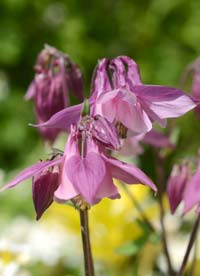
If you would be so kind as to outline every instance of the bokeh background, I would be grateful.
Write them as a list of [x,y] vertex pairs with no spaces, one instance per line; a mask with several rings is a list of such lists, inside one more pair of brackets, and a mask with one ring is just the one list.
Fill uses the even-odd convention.
[[[45,43],[53,46],[69,54],[74,61],[79,64],[83,72],[85,83],[85,93],[89,95],[91,75],[98,59],[105,57],[113,57],[119,55],[127,55],[133,58],[140,66],[143,83],[159,84],[179,87],[180,77],[186,65],[194,60],[200,53],[200,1],[196,0],[137,0],[133,1],[125,0],[78,0],[57,1],[45,0],[0,0],[0,101],[0,182],[1,186],[23,168],[36,162],[39,158],[47,157],[49,149],[42,144],[36,129],[28,127],[28,122],[35,122],[32,102],[24,102],[23,97],[34,75],[33,67],[37,55]],[[82,254],[80,241],[78,215],[76,211],[70,206],[62,206],[55,204],[47,211],[40,222],[36,222],[31,196],[31,185],[30,181],[12,190],[2,193],[0,199],[0,274],[9,276],[16,275],[42,275],[83,275],[82,264]],[[160,271],[165,271],[159,243],[148,243],[144,245],[142,250],[132,248],[129,243],[140,236],[142,230],[135,220],[139,215],[132,205],[131,201],[122,190],[122,199],[114,202],[106,200],[91,210],[91,230],[97,275],[121,275],[123,270],[123,275],[156,275],[155,265],[156,261],[160,269],[157,275],[162,275]],[[176,120],[176,128],[178,135],[177,149],[171,154],[166,166],[166,177],[169,173],[172,164],[182,158],[195,155],[199,146],[200,121],[191,112],[182,118]],[[156,224],[158,213],[155,203],[149,202],[147,188],[138,187],[131,190],[147,212]],[[152,160],[152,152],[150,148],[146,147],[143,155],[137,158],[138,165],[154,179],[155,170]],[[173,242],[178,244],[174,254],[176,260],[176,252],[183,251],[184,242],[191,229],[190,221],[185,218],[186,224],[185,236],[179,235]],[[179,228],[178,219],[168,215],[167,220],[169,232]],[[57,146],[63,147],[66,139],[64,134],[57,142]],[[179,258],[176,263],[181,264]]]

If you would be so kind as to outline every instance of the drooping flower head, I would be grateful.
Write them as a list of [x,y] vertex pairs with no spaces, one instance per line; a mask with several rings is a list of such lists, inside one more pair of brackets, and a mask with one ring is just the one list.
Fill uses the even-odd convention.
[[[38,123],[42,123],[46,121],[53,115],[57,112],[63,109],[70,104],[69,99],[69,92],[72,92],[81,102],[83,99],[83,81],[81,72],[78,66],[71,61],[69,57],[56,49],[47,45],[41,52],[38,56],[37,61],[35,67],[36,74],[34,79],[30,85],[28,89],[27,93],[25,97],[27,100],[34,99],[35,105],[35,111]],[[59,130],[43,128],[39,128],[40,132],[43,138],[49,140],[47,141],[53,142],[59,132]]]
[[[155,191],[157,190],[155,185],[153,183],[142,171],[131,164],[125,163],[111,157],[107,156],[104,147],[102,147],[102,137],[100,132],[94,134],[95,127],[92,125],[88,126],[89,121],[85,126],[85,121],[81,120],[78,126],[72,126],[69,138],[65,149],[64,156],[65,160],[63,163],[61,181],[57,190],[55,193],[55,198],[59,201],[65,201],[71,199],[80,195],[85,201],[91,205],[98,203],[102,198],[107,197],[112,199],[119,198],[119,194],[117,188],[113,182],[113,178],[116,178],[128,184],[144,184],[150,187]],[[103,141],[103,145],[111,146],[110,139],[110,135],[105,135]]]
[[77,125],[71,125],[71,130],[67,142],[63,156],[54,158],[53,160],[40,162],[35,165],[31,166],[23,171],[12,181],[1,189],[4,190],[15,186],[26,179],[33,177],[33,183],[32,185],[34,205],[37,213],[37,219],[39,219],[43,213],[49,206],[55,200],[61,203],[66,201],[71,200],[81,208],[87,208],[91,205],[95,204],[105,197],[115,199],[120,197],[117,187],[113,184],[113,178],[116,178],[128,184],[144,184],[156,191],[157,189],[153,182],[138,168],[131,164],[125,163],[111,157],[106,154],[106,148],[111,149],[119,149],[120,143],[118,136],[114,127],[105,119],[98,115],[94,117],[87,115],[81,118]]
[[[100,115],[106,118],[109,122],[114,124],[122,138],[126,138],[126,136],[130,136],[147,133],[152,129],[152,123],[157,122],[164,127],[166,124],[166,119],[169,118],[179,117],[196,106],[198,104],[192,98],[179,89],[164,86],[154,85],[146,85],[142,84],[138,65],[131,58],[124,56],[120,56],[110,60],[105,58],[100,60],[94,71],[91,88],[92,89],[91,96],[89,100],[91,107],[91,116]],[[38,126],[53,128],[55,127],[68,130],[71,123],[77,123],[78,113],[80,115],[81,105],[65,109],[53,116],[46,122]]]
[[138,65],[130,58],[125,56],[120,56],[111,60],[103,59],[97,67],[95,76],[93,80],[92,90],[92,99],[94,102],[94,114],[100,114],[105,117],[111,122],[119,122],[133,134],[138,134],[145,133],[151,130],[153,122],[157,122],[162,126],[166,126],[166,118],[179,117],[196,106],[195,102],[190,97],[186,95],[180,90],[171,87],[151,85],[143,85],[141,81]]

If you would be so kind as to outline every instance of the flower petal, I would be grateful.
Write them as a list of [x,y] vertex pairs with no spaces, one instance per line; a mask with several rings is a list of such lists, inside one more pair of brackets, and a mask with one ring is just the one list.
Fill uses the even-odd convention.
[[95,197],[95,203],[97,203],[102,199],[105,197],[111,198],[112,199],[116,199],[121,197],[116,186],[114,184],[112,178],[111,172],[108,164],[106,164],[106,172],[103,180],[101,185],[100,186]]
[[88,203],[93,204],[94,204],[96,194],[104,178],[105,174],[105,163],[103,159],[97,154],[93,152],[89,152],[84,159],[77,155],[73,156],[67,160],[66,165],[66,172],[69,179],[77,191],[85,198]]
[[101,95],[98,98],[95,104],[95,110],[93,115],[101,115],[105,117],[108,121],[112,123],[114,121],[116,114],[116,104],[118,96],[120,92],[118,89],[117,89]]
[[113,149],[117,149],[117,151],[120,147],[121,146],[119,138],[115,128],[113,124],[112,124],[107,120],[103,117],[99,115],[98,114],[95,118],[92,130],[92,136],[96,138],[99,141],[104,144],[104,145]]
[[57,189],[54,194],[54,200],[60,203],[71,199],[78,195],[79,193],[72,184],[68,178],[66,171],[66,162],[64,162],[64,164],[62,167],[61,172],[61,176],[59,181],[59,185]]
[[184,193],[183,198],[185,205],[184,209],[184,213],[188,212],[191,208],[195,206],[195,205],[200,203],[200,171],[198,170],[191,179],[188,184],[186,188]]
[[184,165],[179,166],[175,164],[173,167],[172,172],[168,180],[167,185],[167,195],[169,200],[171,212],[173,214],[182,200],[183,199],[183,195],[186,185],[188,181],[188,167]]
[[187,95],[182,91],[178,89],[165,86],[147,85],[140,85],[134,87],[133,92],[137,95],[141,102],[142,103],[146,104],[152,112],[153,112],[161,119],[169,118],[178,117],[182,115],[196,106],[196,104],[191,97]]
[[135,85],[139,85],[142,84],[139,70],[139,66],[137,64],[134,60],[127,56],[119,56],[120,59],[126,64],[128,69],[127,70],[127,81],[129,85],[130,89],[132,89]]
[[162,147],[173,148],[176,146],[170,142],[169,138],[162,133],[161,133],[156,130],[152,129],[150,132],[146,133],[142,141],[145,143],[155,147],[162,148]]
[[38,163],[33,165],[29,167],[24,170],[19,174],[11,181],[0,189],[0,193],[1,192],[7,189],[11,188],[15,186],[21,182],[22,182],[38,174],[50,167],[60,163],[63,161],[63,157],[60,158],[55,160],[54,160],[38,162]]
[[155,191],[157,191],[157,189],[155,185],[148,176],[143,173],[140,169],[131,164],[125,163],[113,158],[109,158],[105,156],[102,157],[110,164],[111,174],[112,172],[112,177],[120,180],[128,184],[143,184],[148,186],[154,190]]
[[152,124],[144,110],[141,109],[139,103],[133,104],[132,105],[128,102],[123,100],[118,102],[116,116],[118,120],[134,133],[136,134],[145,133],[150,130],[151,130],[152,126]]
[[117,57],[117,58],[112,59],[111,64],[110,62],[110,67],[112,74],[112,82],[114,86],[114,88],[126,87],[126,69],[124,64],[121,59]]
[[35,80],[33,80],[29,86],[26,93],[24,97],[25,100],[30,100],[34,98],[35,96],[36,89]]
[[80,113],[82,108],[82,104],[79,104],[74,106],[68,107],[60,111],[55,114],[47,121],[43,123],[37,125],[31,124],[29,125],[36,127],[58,128],[60,129],[67,130],[69,129],[71,124],[77,123],[80,117]]
[[101,94],[111,90],[112,88],[110,82],[108,73],[108,69],[109,59],[106,58],[99,60],[98,64],[94,70],[92,79],[91,88],[91,98],[92,100],[96,100]]

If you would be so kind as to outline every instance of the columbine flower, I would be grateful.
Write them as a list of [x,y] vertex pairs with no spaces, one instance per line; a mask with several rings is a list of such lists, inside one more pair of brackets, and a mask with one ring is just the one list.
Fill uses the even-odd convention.
[[[46,121],[53,115],[57,112],[63,109],[69,105],[69,90],[81,101],[83,100],[83,84],[82,75],[80,70],[69,58],[69,57],[60,52],[56,49],[47,45],[43,51],[39,55],[35,67],[36,73],[35,77],[28,89],[25,99],[34,99],[35,105],[35,110],[38,124],[42,123]],[[58,134],[59,130],[43,128],[40,128],[40,132],[43,138],[47,139],[48,141],[53,142]]]
[[190,176],[190,170],[188,164],[183,163],[182,165],[178,165],[176,164],[174,165],[170,176],[167,182],[167,195],[169,200],[171,212],[173,214],[176,210],[178,206],[183,199],[183,197],[186,187],[188,184]]
[[[71,132],[69,136],[63,156],[50,161],[40,162],[24,170],[13,180],[0,190],[4,190],[15,186],[26,179],[33,177],[33,198],[38,220],[44,211],[49,207],[53,200],[57,200],[59,203],[70,199],[76,202],[78,196],[78,202],[83,202],[88,209],[88,204],[93,205],[100,201],[102,198],[107,197],[114,199],[120,197],[117,189],[113,182],[112,178],[116,178],[128,184],[144,184],[156,191],[157,189],[153,182],[139,169],[132,165],[107,156],[105,147],[109,147],[113,149],[119,148],[119,142],[117,134],[109,122],[98,116],[94,118],[89,116],[84,116],[77,126],[71,125]],[[61,169],[57,166],[61,163]]]
[[[72,127],[70,136],[69,136],[64,155],[65,161],[64,159],[62,170],[60,183],[54,197],[60,201],[72,199],[79,195],[80,195],[91,205],[95,204],[105,197],[108,197],[114,199],[119,197],[118,191],[113,182],[112,178],[116,178],[128,184],[136,184],[141,183],[151,187],[155,192],[157,189],[153,183],[141,170],[130,164],[125,163],[113,158],[106,156],[106,154],[86,129],[81,131],[81,137],[80,134],[80,129],[76,129],[76,127]],[[82,146],[80,148],[80,141]]]
[[[165,86],[147,85],[143,85],[141,81],[138,65],[130,58],[125,56],[120,56],[112,60],[104,59],[100,61],[94,72],[92,83],[92,94],[89,100],[91,107],[91,112],[92,116],[99,114],[106,118],[110,122],[115,124],[119,132],[124,139],[126,136],[127,130],[129,130],[128,136],[133,135],[146,133],[152,129],[152,123],[157,122],[162,126],[166,126],[166,118],[178,117],[182,115],[193,108],[197,105],[193,100],[193,99],[178,89]],[[53,128],[56,126],[62,129],[69,129],[70,123],[76,123],[78,115],[81,109],[81,105],[67,108],[53,116],[46,122],[38,126]]]
[[[119,122],[133,133],[144,133],[151,130],[153,122],[157,122],[164,126],[166,125],[166,118],[179,117],[197,105],[194,102],[190,97],[186,95],[180,90],[171,87],[151,85],[143,85],[140,78],[139,69],[136,63],[128,57],[124,56],[120,56],[114,59],[109,62],[109,65],[107,60],[103,60],[97,68],[96,79],[94,79],[94,93],[93,98],[95,98],[94,110],[94,114],[100,114],[105,117],[111,122]],[[111,74],[110,88],[105,80],[103,85],[102,68],[103,66],[106,76],[106,81]],[[103,92],[102,86],[105,88]]]

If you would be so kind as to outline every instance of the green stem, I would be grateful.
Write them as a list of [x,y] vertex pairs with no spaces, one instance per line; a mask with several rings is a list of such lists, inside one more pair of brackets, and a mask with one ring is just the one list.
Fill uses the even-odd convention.
[[167,243],[166,232],[164,222],[164,209],[162,195],[158,195],[159,204],[160,208],[160,218],[161,230],[161,234],[163,246],[163,248],[167,263],[168,267],[168,274],[169,276],[173,276],[174,274],[173,268],[172,267],[171,260],[169,252]]
[[178,274],[178,276],[182,276],[184,272],[185,268],[186,267],[189,256],[190,253],[193,246],[194,242],[196,238],[197,232],[199,226],[200,220],[200,214],[199,214],[193,227],[193,228],[190,238],[187,248],[182,264]]
[[85,272],[85,276],[95,276],[94,269],[92,254],[90,242],[89,228],[88,219],[88,210],[80,210],[80,218],[81,230],[82,240],[83,250],[84,260]]
[[173,269],[169,252],[168,247],[167,240],[167,236],[164,221],[165,212],[163,204],[163,195],[165,190],[164,167],[164,158],[161,157],[158,150],[155,150],[154,153],[156,164],[156,171],[158,187],[158,198],[160,213],[160,217],[161,233],[163,248],[166,259],[167,264],[168,268],[168,274],[169,276],[173,276],[175,274]]

